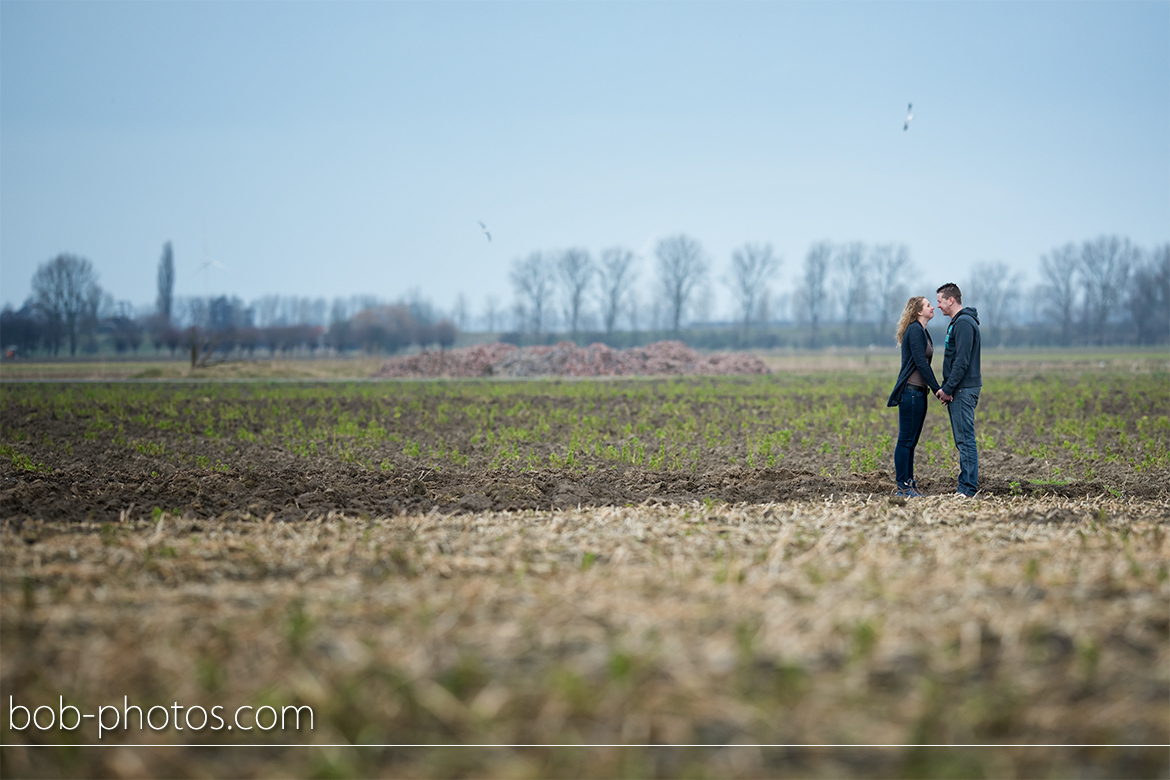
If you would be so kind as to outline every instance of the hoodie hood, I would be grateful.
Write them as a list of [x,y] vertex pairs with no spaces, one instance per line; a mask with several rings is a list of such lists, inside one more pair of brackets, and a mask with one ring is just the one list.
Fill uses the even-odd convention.
[[971,316],[975,321],[976,325],[980,324],[979,323],[979,319],[977,313],[977,309],[974,307],[964,307],[955,317],[955,319],[965,314]]

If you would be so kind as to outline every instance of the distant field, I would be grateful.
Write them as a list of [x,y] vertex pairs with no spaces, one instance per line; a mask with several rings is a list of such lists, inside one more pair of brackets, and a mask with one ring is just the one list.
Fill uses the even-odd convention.
[[[1117,349],[1075,349],[1039,351],[989,348],[982,351],[981,364],[984,375],[1029,377],[1051,373],[1063,374],[1170,373],[1170,352],[1164,348],[1135,350]],[[879,374],[896,376],[901,355],[893,349],[876,351],[850,350],[785,354],[760,353],[765,362],[773,371],[811,373],[830,371]],[[933,362],[936,373],[941,375],[941,349]]]
[[[0,726],[4,776],[976,777],[1167,776],[1170,709],[1170,382],[1157,354],[985,355],[986,382],[978,413],[982,498],[951,499],[958,464],[943,408],[932,404],[918,453],[918,474],[930,498],[909,501],[891,496],[896,411],[885,406],[893,371],[859,354],[770,356],[788,369],[763,377],[494,381],[340,381],[356,364],[305,361],[280,370],[318,373],[250,379],[215,366],[224,381],[0,383],[0,689],[19,706],[172,708],[312,708],[313,727],[246,730],[202,727],[107,731],[100,745],[181,745],[175,748],[100,747],[94,721],[75,731]],[[215,746],[260,743],[262,751]]]
[[[386,356],[234,360],[192,370],[187,360],[150,359],[84,360],[20,360],[0,362],[0,380],[35,379],[229,379],[237,378],[362,379],[372,377],[387,360]],[[1132,349],[999,350],[988,348],[982,355],[983,370],[992,375],[1031,375],[1047,373],[1170,373],[1170,352],[1164,348]],[[813,351],[754,351],[776,373],[809,373],[840,372],[896,375],[899,359],[897,350],[889,348],[872,350],[852,349]],[[942,369],[940,356],[934,361],[936,369]]]
[[354,379],[371,377],[385,362],[385,357],[347,357],[343,358],[310,358],[239,360],[228,361],[192,370],[188,360],[159,360],[59,361],[22,360],[0,362],[0,381],[36,379],[54,380],[71,379],[98,380],[151,379],[251,379],[258,378],[335,379],[339,378]]

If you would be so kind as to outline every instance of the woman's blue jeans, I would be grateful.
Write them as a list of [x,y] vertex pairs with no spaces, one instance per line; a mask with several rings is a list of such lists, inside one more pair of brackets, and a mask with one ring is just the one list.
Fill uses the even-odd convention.
[[925,392],[908,385],[904,388],[899,405],[899,433],[894,455],[896,481],[900,488],[909,487],[914,477],[914,452],[922,430],[927,410],[927,396]]

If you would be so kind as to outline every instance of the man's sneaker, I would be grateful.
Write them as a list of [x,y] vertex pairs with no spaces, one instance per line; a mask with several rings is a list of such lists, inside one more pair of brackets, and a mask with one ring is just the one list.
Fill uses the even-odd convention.
[[952,496],[957,499],[969,499],[975,496],[970,496],[961,492],[957,492]]

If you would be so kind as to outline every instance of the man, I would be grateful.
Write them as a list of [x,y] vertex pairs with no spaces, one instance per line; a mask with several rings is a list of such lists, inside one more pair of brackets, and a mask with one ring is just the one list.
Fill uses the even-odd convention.
[[937,289],[938,309],[951,318],[947,332],[942,370],[943,384],[935,394],[948,408],[954,441],[960,457],[960,472],[956,497],[973,497],[978,490],[978,458],[974,422],[982,382],[980,366],[981,343],[978,317],[975,307],[963,307],[961,291],[955,283],[946,283]]

